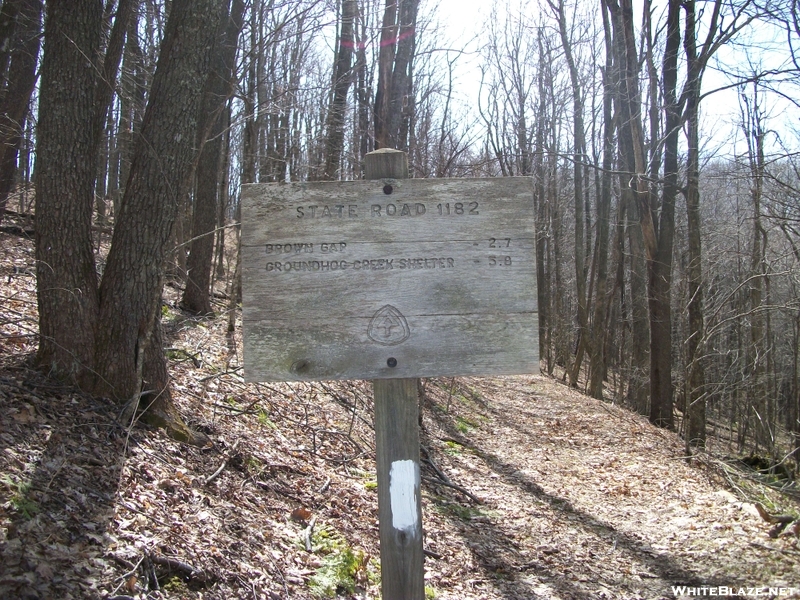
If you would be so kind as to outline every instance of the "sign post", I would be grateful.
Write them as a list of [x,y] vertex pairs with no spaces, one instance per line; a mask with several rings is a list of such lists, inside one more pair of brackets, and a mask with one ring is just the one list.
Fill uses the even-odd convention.
[[365,156],[366,181],[244,185],[242,199],[242,237],[244,364],[246,381],[305,381],[343,379],[373,379],[374,393],[383,600],[424,600],[418,417],[418,382],[420,377],[521,374],[539,372],[533,191],[531,178],[445,179],[408,179],[407,157],[402,151],[382,149]]
[[[418,419],[419,415],[418,390],[419,378],[403,378],[399,379],[377,379],[373,381],[375,416],[377,488],[378,496],[382,598],[386,600],[424,600],[424,563],[421,503],[421,484]],[[407,155],[399,150],[383,149],[365,155],[365,174],[367,180],[386,179],[406,179],[408,175]],[[387,308],[383,314],[378,314],[374,335],[385,342],[406,336],[408,327],[401,313]],[[387,363],[396,359],[388,356]]]

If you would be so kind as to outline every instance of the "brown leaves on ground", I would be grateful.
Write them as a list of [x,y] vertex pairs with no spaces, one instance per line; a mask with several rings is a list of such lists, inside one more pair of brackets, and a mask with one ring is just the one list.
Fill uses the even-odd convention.
[[[311,599],[312,585],[330,556],[352,550],[355,566],[353,598],[378,598],[378,540],[371,388],[366,382],[251,385],[241,381],[240,339],[226,339],[226,316],[211,320],[192,319],[175,308],[178,294],[168,287],[164,320],[170,356],[174,398],[185,420],[212,440],[205,448],[177,443],[159,431],[117,422],[117,408],[41,377],[24,366],[35,346],[35,303],[30,242],[0,233],[0,274],[5,282],[0,319],[0,598]],[[543,377],[425,381],[423,400],[423,501],[428,593],[442,600],[637,599],[672,598],[672,585],[800,586],[800,554],[797,537],[788,530],[773,540],[753,504],[725,481],[710,461],[686,461],[676,435],[652,428],[641,417],[586,397]]]

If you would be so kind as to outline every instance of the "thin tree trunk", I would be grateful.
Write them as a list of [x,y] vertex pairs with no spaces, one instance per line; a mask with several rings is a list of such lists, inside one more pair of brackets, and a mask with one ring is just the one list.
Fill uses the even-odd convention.
[[[245,90],[243,101],[245,114],[245,121],[243,130],[242,151],[242,183],[252,183],[256,181],[256,166],[258,151],[258,130],[256,110],[258,99],[258,62],[263,54],[258,47],[259,38],[258,33],[259,25],[257,17],[260,13],[260,0],[255,0],[251,9],[250,32],[250,49],[251,55],[244,84]],[[251,56],[254,52],[256,57]]]
[[386,0],[381,37],[381,46],[379,54],[379,74],[375,105],[375,149],[387,147],[407,151],[409,124],[413,110],[412,85],[412,66],[414,58],[416,41],[416,25],[419,0]]
[[337,179],[344,141],[344,120],[348,94],[352,78],[352,62],[354,43],[354,22],[357,10],[357,0],[341,0],[341,24],[333,78],[333,94],[328,112],[325,157],[325,164],[322,176],[323,180],[332,180]]
[[[416,43],[416,30],[417,8],[420,0],[413,0],[413,15],[408,18],[413,18],[413,25],[409,26],[406,34],[402,33],[403,26],[401,21],[401,31],[395,72],[399,72],[403,74],[400,78],[394,77],[393,86],[398,82],[403,82],[403,86],[399,88],[395,106],[396,113],[392,111],[392,118],[396,117],[398,124],[397,142],[393,145],[408,152],[413,141],[411,132],[415,130],[416,115],[415,117],[416,104],[414,93],[413,74]],[[399,71],[398,65],[408,52],[408,64]],[[404,43],[408,43],[408,51],[403,48]]]
[[219,169],[222,178],[219,188],[220,197],[217,206],[217,215],[216,220],[217,232],[215,249],[214,253],[216,266],[214,279],[224,279],[226,271],[225,266],[226,218],[227,213],[230,203],[230,172],[231,142],[231,98],[226,104],[223,116],[225,131],[223,138],[223,150],[221,154]]
[[686,19],[684,44],[687,64],[689,92],[686,107],[688,135],[687,184],[686,193],[688,240],[688,330],[686,355],[687,363],[686,416],[688,420],[686,427],[686,439],[687,451],[694,447],[704,448],[706,439],[706,408],[705,375],[702,349],[704,334],[700,200],[699,171],[699,121],[700,75],[697,69],[697,55],[695,41],[695,0],[685,0]]
[[219,27],[222,37],[205,88],[197,134],[198,145],[201,149],[197,170],[191,233],[192,237],[187,263],[187,274],[185,290],[181,302],[181,308],[195,314],[202,315],[212,314],[210,298],[210,284],[214,245],[214,231],[220,199],[220,160],[225,122],[221,116],[233,87],[233,73],[237,39],[241,30],[244,7],[244,0],[233,0],[228,13],[227,9]]
[[[665,55],[662,75],[665,113],[664,180],[656,238],[646,244],[648,268],[648,294],[651,334],[650,357],[650,422],[657,426],[672,429],[674,425],[673,409],[671,303],[672,259],[673,248],[675,203],[678,192],[678,142],[680,130],[681,112],[677,95],[678,57],[681,42],[680,21],[681,0],[669,0],[667,15]],[[646,220],[654,222],[655,206],[648,204]],[[646,243],[649,235],[645,235]]]
[[[616,58],[618,62],[619,82],[619,93],[618,142],[622,172],[620,179],[622,214],[627,214],[627,227],[631,259],[630,267],[631,315],[632,336],[630,378],[627,395],[628,404],[642,414],[648,407],[647,381],[650,335],[648,324],[648,315],[645,256],[647,247],[655,247],[655,227],[650,210],[650,191],[642,176],[646,169],[638,79],[638,64],[633,25],[633,8],[630,0],[605,0],[610,12]],[[633,220],[638,221],[639,225],[632,225]]]
[[546,119],[547,87],[545,78],[546,62],[541,30],[537,37],[540,61],[537,76],[538,98],[538,106],[533,156],[534,195],[536,210],[536,251],[539,352],[540,361],[549,355],[550,345],[548,331],[551,297],[547,269],[547,246],[549,226],[547,222],[548,208],[545,179],[546,175],[544,160],[544,141],[547,124]]
[[7,71],[2,70],[6,84],[0,93],[0,223],[3,219],[8,197],[13,188],[16,171],[17,158],[22,141],[28,107],[36,80],[36,68],[40,47],[40,35],[42,28],[42,0],[22,0],[16,3],[8,2],[9,7],[3,6],[4,15],[15,5],[16,25],[13,29],[13,37],[7,41],[10,52],[4,53],[2,60],[9,62]]
[[128,23],[129,27],[126,36],[126,42],[123,54],[123,63],[121,81],[120,108],[120,121],[117,139],[117,149],[119,156],[119,173],[120,191],[113,197],[114,203],[113,208],[115,216],[119,214],[121,210],[122,199],[128,180],[134,147],[134,133],[139,131],[143,115],[145,91],[144,58],[143,52],[139,44],[138,33],[139,19],[134,16]]
[[631,375],[628,393],[628,403],[640,414],[649,415],[650,398],[649,381],[650,334],[647,294],[647,270],[643,236],[641,230],[639,212],[641,208],[633,197],[632,190],[628,189],[626,197],[620,201],[627,203],[629,218],[627,228],[630,254],[631,327],[632,331],[631,348]]
[[378,80],[375,98],[374,121],[375,149],[391,147],[390,130],[390,108],[393,70],[395,59],[395,46],[397,38],[397,5],[400,0],[386,0],[382,24],[378,65]]
[[603,20],[606,43],[606,58],[603,85],[603,168],[601,175],[600,192],[597,199],[597,238],[595,255],[596,259],[597,281],[592,322],[592,334],[589,392],[592,396],[599,399],[603,399],[603,384],[606,374],[606,337],[608,329],[606,317],[609,311],[609,301],[607,295],[609,231],[610,225],[612,170],[614,150],[614,134],[616,126],[613,113],[613,101],[618,75],[614,70],[613,47],[612,33],[608,12],[603,10]]
[[575,218],[575,243],[574,248],[576,277],[578,340],[576,355],[569,373],[570,387],[577,387],[584,352],[591,341],[589,337],[586,280],[587,276],[585,238],[586,233],[585,224],[584,188],[585,136],[583,117],[583,100],[579,74],[572,50],[572,44],[567,31],[565,8],[563,0],[559,0],[558,6],[551,1],[550,5],[557,18],[561,40],[571,80],[573,115],[573,183]]
[[[117,169],[116,165],[111,164],[111,136],[112,128],[106,126],[111,122],[109,117],[116,88],[117,79],[125,45],[125,39],[132,29],[131,25],[139,4],[139,0],[120,0],[116,9],[116,13],[104,59],[101,77],[95,89],[95,117],[93,134],[98,148],[97,160],[96,203],[98,211],[98,223],[102,225],[105,219],[105,198],[112,189],[116,192],[118,186],[116,181],[107,187],[105,183],[106,176],[111,169]],[[104,131],[108,132],[108,143],[102,144]]]
[[359,20],[361,25],[356,54],[356,61],[355,70],[357,74],[358,134],[358,155],[354,177],[360,180],[363,176],[363,165],[364,157],[370,150],[370,137],[369,133],[370,123],[370,77],[368,77],[368,69],[366,51],[367,30],[362,11]]
[[210,294],[210,278],[214,244],[214,231],[217,215],[217,204],[219,200],[219,168],[221,148],[222,123],[218,118],[211,132],[211,138],[203,144],[196,170],[195,185],[191,215],[191,240],[188,244],[190,248],[186,262],[186,277],[185,286],[180,305],[181,309],[196,315],[213,315]]
[[751,100],[752,105],[748,102],[749,114],[745,115],[747,122],[746,129],[751,176],[751,195],[753,210],[753,224],[751,236],[752,241],[750,263],[749,297],[750,323],[749,382],[750,391],[749,395],[756,446],[771,447],[771,438],[767,425],[765,373],[765,358],[767,353],[764,316],[760,311],[763,301],[766,273],[765,261],[766,233],[762,223],[761,208],[765,170],[764,139],[766,134],[762,122],[763,117],[756,86]]
[[103,64],[102,75],[95,90],[95,104],[94,135],[99,145],[106,122],[115,90],[119,68],[123,53],[126,34],[130,29],[130,24],[138,5],[138,0],[120,0],[117,7],[115,20],[111,32]]
[[13,41],[17,24],[17,17],[20,10],[20,5],[26,0],[5,0],[0,7],[0,82],[5,84],[8,67],[10,63],[12,49],[14,45]]
[[790,400],[792,404],[792,419],[789,429],[794,439],[793,448],[797,454],[800,454],[800,312],[798,312],[795,317],[793,325],[793,346],[794,350],[793,355],[792,380],[792,396]]

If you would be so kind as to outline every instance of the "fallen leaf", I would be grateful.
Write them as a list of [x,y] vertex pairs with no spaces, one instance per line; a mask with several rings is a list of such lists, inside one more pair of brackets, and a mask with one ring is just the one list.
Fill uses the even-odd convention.
[[309,509],[303,507],[299,507],[294,509],[291,514],[290,518],[294,521],[307,521],[311,517],[312,513]]
[[50,563],[42,562],[37,565],[36,569],[36,573],[44,579],[49,580],[53,577],[54,571]]

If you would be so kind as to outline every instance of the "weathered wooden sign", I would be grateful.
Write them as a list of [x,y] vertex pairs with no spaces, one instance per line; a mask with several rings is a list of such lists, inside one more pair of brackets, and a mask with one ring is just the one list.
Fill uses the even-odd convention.
[[496,178],[488,179],[383,179],[371,181],[247,185],[242,190],[242,233],[244,356],[245,374],[247,381],[405,378],[412,377],[520,374],[538,371],[535,245],[532,184],[530,178]]

